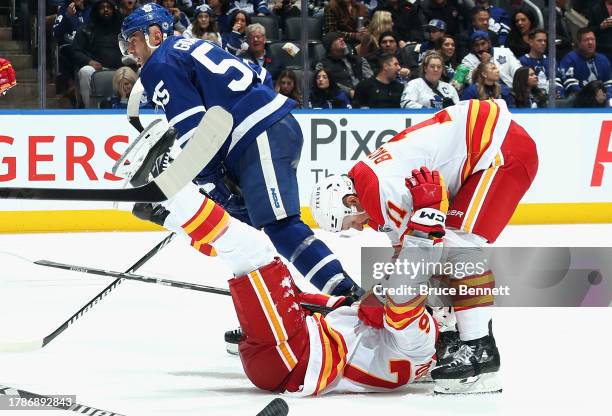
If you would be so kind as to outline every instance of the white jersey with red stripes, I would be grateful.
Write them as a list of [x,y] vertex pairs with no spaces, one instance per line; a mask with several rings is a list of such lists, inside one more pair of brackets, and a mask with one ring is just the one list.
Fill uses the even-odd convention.
[[400,389],[419,378],[424,377],[434,366],[435,341],[437,328],[434,319],[427,313],[418,308],[415,321],[398,330],[393,327],[394,323],[386,320],[383,328],[378,329],[365,325],[358,317],[357,307],[342,307],[331,312],[324,317],[318,314],[308,316],[306,320],[309,334],[310,350],[308,365],[302,389],[296,394],[301,396],[326,394],[332,392],[378,392]]
[[500,149],[512,119],[504,100],[489,100],[485,101],[469,100],[447,108],[437,113],[431,118],[403,131],[354,166],[349,173],[355,184],[356,190],[362,204],[372,219],[370,225],[381,231],[387,232],[394,245],[400,243],[413,207],[411,196],[406,187],[405,180],[412,176],[412,170],[425,166],[431,170],[439,171],[448,189],[450,199],[455,195],[467,177],[472,173],[486,169],[494,164],[503,165]]

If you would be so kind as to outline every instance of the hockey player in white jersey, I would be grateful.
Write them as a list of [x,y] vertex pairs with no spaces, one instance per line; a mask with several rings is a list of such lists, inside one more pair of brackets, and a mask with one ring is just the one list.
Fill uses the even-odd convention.
[[[346,176],[332,175],[316,185],[310,202],[314,219],[323,229],[336,232],[350,228],[361,229],[367,224],[376,230],[388,233],[394,247],[401,250],[407,237],[419,236],[442,237],[444,246],[453,248],[446,260],[454,263],[483,260],[485,243],[493,243],[508,223],[520,200],[531,184],[537,172],[538,160],[535,144],[525,130],[513,121],[505,103],[500,100],[469,100],[440,111],[431,118],[401,132],[354,166]],[[448,361],[444,360],[432,373],[438,393],[465,393],[498,391],[502,388],[496,374],[501,363],[491,330],[493,296],[451,296],[462,345]],[[496,285],[491,270],[473,276],[448,276],[450,287],[492,288]],[[439,198],[416,200],[412,191],[415,181],[416,183],[439,182],[448,190],[450,204]],[[442,235],[443,227],[448,227],[446,235]]]

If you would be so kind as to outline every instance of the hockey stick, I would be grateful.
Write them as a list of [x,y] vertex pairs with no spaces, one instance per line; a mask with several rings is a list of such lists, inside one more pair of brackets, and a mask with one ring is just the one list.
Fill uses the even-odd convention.
[[139,117],[140,105],[140,100],[144,93],[144,86],[143,86],[140,78],[139,77],[133,87],[128,100],[127,110],[128,120],[130,123],[137,131],[142,132],[144,129],[141,122]]
[[[2,407],[0,410],[11,410],[11,406],[16,410],[40,410],[52,408],[57,409],[73,411],[85,415],[126,416],[121,414],[96,408],[91,406],[80,404],[72,401],[71,397],[61,396],[54,396],[42,395],[23,390],[0,385],[0,397],[7,396],[2,402]],[[35,407],[34,403],[39,403],[40,405]]]
[[[132,280],[184,289],[204,292],[218,294],[226,296],[231,296],[230,290],[217,287],[209,286],[186,282],[177,281],[160,278],[134,274],[129,272],[125,273],[82,266],[73,265],[46,260],[39,260],[32,263],[42,266],[51,267],[55,268],[108,277],[113,277],[120,279]],[[334,310],[329,307],[305,303],[300,305],[311,311],[325,314]]]
[[255,416],[287,416],[289,411],[289,407],[285,400],[281,398],[275,398]]
[[209,109],[205,114],[192,137],[178,156],[161,174],[148,183],[140,187],[123,189],[77,189],[55,188],[18,188],[14,187],[0,188],[0,198],[19,199],[63,200],[134,202],[159,202],[167,200],[178,192],[187,184],[194,179],[197,175],[212,159],[221,148],[230,133],[233,126],[233,117],[221,107],[216,106]]
[[[122,282],[122,278],[118,278],[110,284],[68,319],[52,332],[41,340],[7,343],[0,343],[0,352],[23,352],[30,351],[42,348],[48,344],[106,296]],[[174,238],[175,234],[171,233],[129,268],[126,272],[131,273],[137,270],[167,245]]]

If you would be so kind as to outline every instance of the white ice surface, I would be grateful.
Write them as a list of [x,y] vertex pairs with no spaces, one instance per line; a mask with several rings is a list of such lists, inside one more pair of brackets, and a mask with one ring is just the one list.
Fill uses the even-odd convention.
[[[226,354],[222,334],[237,325],[230,298],[223,296],[124,280],[120,286],[42,350],[26,353],[0,353],[0,384],[43,394],[77,394],[77,402],[128,415],[254,415],[276,395],[257,390],[244,375],[239,358]],[[423,416],[430,415],[591,415],[610,414],[610,361],[612,308],[498,308],[494,314],[495,334],[502,358],[503,393],[494,395],[439,397],[432,394],[430,385],[416,385],[403,392],[387,394],[337,395],[303,399],[287,398],[291,415],[319,416],[338,413],[348,416],[386,414]],[[0,342],[41,338],[53,330],[108,284],[112,279],[42,268],[3,253],[8,252],[32,259],[40,258],[116,270],[125,270],[164,237],[165,233],[77,233],[65,234],[0,235]],[[139,273],[224,287],[230,272],[217,260],[203,256],[176,240],[144,266]],[[508,227],[499,239],[498,245],[612,246],[612,225]],[[370,231],[348,238],[321,234],[354,276],[359,274],[358,252],[360,245],[385,245],[385,238]],[[77,414],[73,412],[0,411],[0,416],[11,415]]]

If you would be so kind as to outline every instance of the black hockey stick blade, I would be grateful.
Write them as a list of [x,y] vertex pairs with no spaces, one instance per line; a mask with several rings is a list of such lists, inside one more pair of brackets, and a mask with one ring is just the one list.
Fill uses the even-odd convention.
[[15,199],[60,200],[135,202],[162,202],[172,197],[197,176],[200,171],[208,164],[220,149],[229,135],[233,126],[233,116],[219,106],[208,109],[197,128],[193,136],[175,160],[158,176],[150,182],[140,187],[123,189],[77,189],[55,188],[20,188],[12,187],[0,188],[0,198]]
[[280,398],[275,398],[263,409],[255,416],[284,416],[288,415],[289,409],[288,405],[284,399]]
[[[49,405],[45,406],[45,409],[52,408],[76,412],[81,414],[92,415],[121,416],[126,416],[119,413],[109,411],[100,409],[90,406],[77,403],[67,398],[64,400],[53,400],[51,396],[42,395],[23,390],[0,385],[0,396],[5,395],[28,400],[32,399],[36,399],[45,403],[49,403]],[[27,410],[26,406],[20,408],[20,410]],[[43,410],[39,408],[34,410]],[[56,395],[55,398],[59,399]]]

